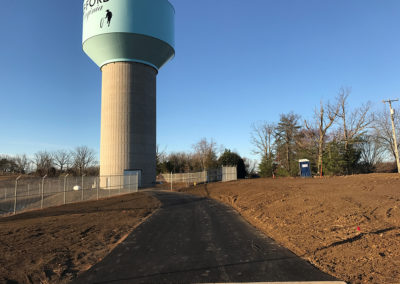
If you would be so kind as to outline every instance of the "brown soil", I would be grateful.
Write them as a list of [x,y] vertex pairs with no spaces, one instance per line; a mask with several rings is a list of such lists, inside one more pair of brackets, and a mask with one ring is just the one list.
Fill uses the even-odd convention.
[[101,260],[135,228],[160,206],[160,201],[144,193],[136,193],[97,201],[92,201],[73,204],[24,213],[10,217],[0,218],[0,283],[66,283]]
[[15,181],[15,179],[19,176],[17,175],[0,175],[0,181]]
[[318,179],[287,178],[283,179],[258,179],[203,185],[182,190],[187,192],[211,197],[234,207],[251,223],[263,231],[269,236],[324,271],[342,280],[352,283],[400,283],[400,174],[371,174],[364,175]]

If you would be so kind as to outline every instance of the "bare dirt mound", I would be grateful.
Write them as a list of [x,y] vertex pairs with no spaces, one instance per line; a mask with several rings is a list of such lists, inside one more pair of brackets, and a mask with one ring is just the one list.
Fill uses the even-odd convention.
[[187,192],[208,196],[233,206],[251,223],[262,230],[269,236],[326,272],[340,279],[353,283],[400,283],[400,174],[372,174],[354,176],[317,179],[260,179],[203,185],[183,190]]
[[0,218],[0,283],[65,283],[76,277],[79,273],[88,269],[102,259],[138,225],[160,206],[160,202],[155,198],[143,193],[135,193],[102,200],[85,202],[50,208],[20,214],[15,216]]

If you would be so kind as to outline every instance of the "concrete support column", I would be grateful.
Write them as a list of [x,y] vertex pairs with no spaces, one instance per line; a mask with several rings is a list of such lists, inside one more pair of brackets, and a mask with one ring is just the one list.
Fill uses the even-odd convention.
[[[117,62],[107,64],[102,67],[102,91],[101,124],[100,163],[100,176],[117,175],[123,175],[125,170],[142,170],[142,186],[145,187],[153,186],[156,179],[156,82],[157,70],[147,65],[133,62]],[[103,182],[100,186],[105,186]]]

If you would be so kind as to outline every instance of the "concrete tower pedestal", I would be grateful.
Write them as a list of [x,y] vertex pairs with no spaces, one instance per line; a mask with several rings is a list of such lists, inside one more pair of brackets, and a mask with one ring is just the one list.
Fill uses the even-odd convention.
[[[124,170],[141,170],[141,175],[142,186],[147,187],[154,186],[156,177],[156,82],[157,70],[147,65],[133,62],[116,62],[107,64],[102,67],[101,135],[100,150],[100,176],[124,175]],[[105,186],[104,181],[100,186]]]

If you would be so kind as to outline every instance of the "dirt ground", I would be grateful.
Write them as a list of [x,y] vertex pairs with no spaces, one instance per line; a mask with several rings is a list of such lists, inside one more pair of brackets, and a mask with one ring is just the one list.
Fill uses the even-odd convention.
[[[400,174],[372,174],[365,175],[317,179],[256,179],[204,185],[189,188],[184,191],[214,198],[234,207],[251,223],[263,231],[269,236],[326,272],[350,283],[400,283]],[[29,212],[6,218],[0,218],[0,283],[66,283],[77,275],[102,259],[138,225],[160,206],[159,201],[143,193],[137,193],[103,200],[79,203]]]
[[272,238],[322,270],[342,280],[352,283],[400,283],[400,174],[371,174],[356,176],[306,179],[296,178],[242,180],[233,182],[200,185],[182,191],[211,197],[234,207],[251,223]]
[[74,278],[81,272],[86,270],[102,259],[117,245],[125,239],[132,230],[147,218],[160,206],[160,201],[143,193],[135,193],[97,201],[91,201],[50,208],[24,213],[10,217],[0,218],[0,283],[65,283]]

